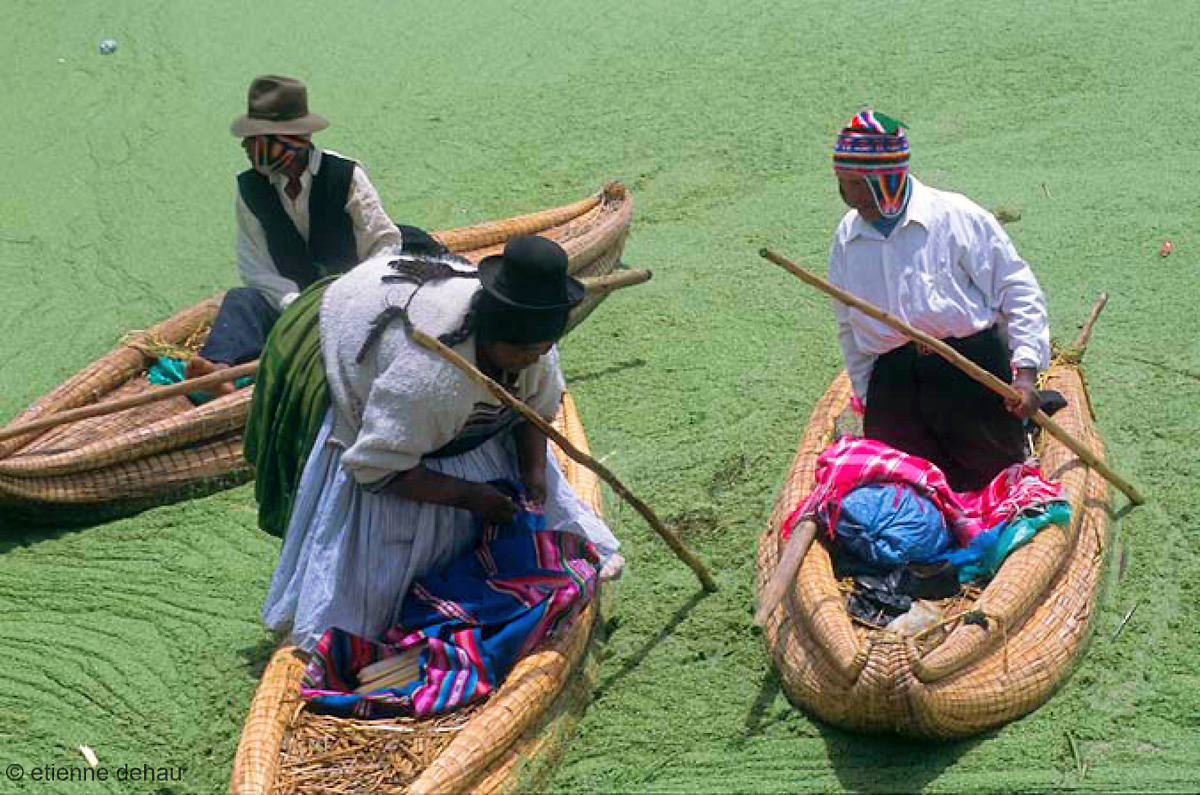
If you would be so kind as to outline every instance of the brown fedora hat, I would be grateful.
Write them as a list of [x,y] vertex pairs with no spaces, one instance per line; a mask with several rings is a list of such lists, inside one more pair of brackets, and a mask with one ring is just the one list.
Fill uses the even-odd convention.
[[298,135],[310,134],[329,127],[329,123],[324,117],[308,112],[307,93],[305,85],[297,79],[274,75],[264,75],[254,79],[248,90],[248,112],[236,118],[231,125],[231,133],[238,138],[271,134]]

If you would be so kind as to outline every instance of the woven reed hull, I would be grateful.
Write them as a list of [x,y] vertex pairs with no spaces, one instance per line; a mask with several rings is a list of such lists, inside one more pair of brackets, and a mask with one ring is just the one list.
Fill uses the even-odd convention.
[[[198,408],[182,397],[53,428],[34,437],[20,437],[0,442],[0,509],[36,521],[93,520],[223,488],[253,476],[241,454],[241,436],[254,390],[243,389]],[[618,267],[632,216],[633,202],[620,183],[611,183],[598,193],[565,206],[482,225],[433,233],[451,248],[474,261],[500,250],[509,237],[534,232],[558,241],[568,251],[570,272],[578,276],[606,275]],[[217,295],[180,312],[110,352],[30,406],[10,424],[29,422],[62,410],[130,396],[151,388],[142,376],[154,357],[141,349],[149,339],[178,345],[209,326],[220,304]],[[569,328],[581,322],[602,297],[590,297],[573,313]]]
[[[1110,512],[1107,483],[1056,440],[1043,433],[1042,468],[1047,477],[1062,481],[1073,511],[1070,528],[1048,527],[1011,556],[974,605],[989,617],[990,629],[959,625],[937,646],[921,654],[911,639],[853,624],[835,582],[829,553],[823,544],[814,544],[806,556],[791,591],[769,619],[764,638],[788,696],[796,705],[835,725],[855,731],[890,732],[919,737],[953,738],[977,734],[1022,716],[1044,703],[1068,676],[1090,633],[1108,545]],[[758,587],[760,593],[776,567],[780,553],[779,529],[788,512],[811,490],[816,457],[830,440],[836,419],[848,403],[851,385],[843,372],[818,402],[758,547]],[[1054,417],[1067,431],[1103,458],[1103,447],[1095,431],[1085,387],[1077,369],[1058,364],[1049,371],[1047,387],[1064,393],[1070,405]]]
[[[452,742],[409,788],[415,794],[471,792],[490,795],[536,789],[564,750],[576,722],[590,698],[596,663],[588,648],[599,613],[599,593],[568,631],[518,662],[501,687],[454,738]],[[281,749],[296,711],[304,657],[293,645],[278,648],[266,668],[250,708],[233,765],[230,791],[236,795],[265,795],[279,786]],[[574,491],[599,514],[602,507],[599,482],[594,473],[559,453],[558,460]],[[554,425],[579,449],[588,451],[586,437],[573,402],[567,394]]]

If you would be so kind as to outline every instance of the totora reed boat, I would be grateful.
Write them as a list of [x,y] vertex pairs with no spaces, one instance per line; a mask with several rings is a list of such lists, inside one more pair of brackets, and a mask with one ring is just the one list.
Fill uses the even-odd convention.
[[[488,699],[447,715],[430,718],[358,720],[311,713],[298,695],[306,657],[292,645],[277,649],[262,676],[240,740],[232,772],[230,791],[236,795],[333,792],[342,793],[404,792],[409,793],[504,793],[535,790],[555,763],[591,694],[596,660],[587,652],[599,611],[599,597],[611,598],[612,582],[599,583],[596,595],[567,629],[518,662],[501,685]],[[560,453],[559,460],[572,489],[599,514],[602,496],[595,474]],[[584,431],[570,395],[565,396],[554,426],[579,449],[588,450]]]
[[[35,521],[90,521],[212,491],[249,479],[253,475],[242,455],[242,432],[250,407],[253,388],[245,388],[198,406],[182,395],[0,441],[0,511]],[[560,243],[568,251],[570,273],[581,278],[604,276],[618,269],[632,215],[633,201],[620,183],[610,183],[600,192],[565,206],[484,224],[432,233],[448,248],[474,261],[500,251],[511,236],[539,233]],[[220,294],[178,313],[147,331],[130,334],[120,345],[31,405],[4,429],[46,418],[57,412],[137,396],[155,388],[144,375],[162,353],[198,350],[219,305]],[[590,292],[571,320],[579,323],[608,292],[602,289]]]
[[[1072,512],[1070,526],[1050,525],[1010,555],[991,582],[980,593],[965,595],[947,611],[945,621],[911,638],[863,625],[850,616],[825,543],[812,544],[786,597],[767,619],[764,637],[785,691],[795,704],[827,722],[851,730],[943,738],[961,737],[982,732],[1026,714],[1045,702],[1069,674],[1089,635],[1104,568],[1110,516],[1107,482],[1059,442],[1043,432],[1038,455],[1046,478],[1061,481]],[[833,439],[851,395],[850,379],[842,372],[817,403],[758,548],[758,586],[760,595],[780,561],[780,524],[813,487],[817,456]],[[1079,368],[1060,359],[1047,371],[1045,387],[1063,393],[1069,404],[1054,419],[1100,458],[1104,456]]]

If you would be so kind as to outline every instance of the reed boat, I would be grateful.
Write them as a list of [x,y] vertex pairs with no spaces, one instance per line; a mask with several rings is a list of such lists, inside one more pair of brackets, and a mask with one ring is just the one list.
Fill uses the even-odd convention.
[[[183,395],[97,417],[77,421],[0,441],[0,511],[35,521],[94,520],[213,491],[250,479],[253,473],[242,456],[242,435],[254,390],[250,386],[198,406]],[[560,207],[483,224],[431,233],[451,250],[475,261],[501,251],[509,237],[537,233],[561,243],[568,252],[571,275],[584,278],[603,276],[617,270],[632,216],[633,201],[620,183],[613,182],[589,197]],[[130,334],[117,347],[32,404],[0,431],[66,410],[133,397],[154,389],[144,374],[164,350],[199,349],[220,304],[220,293],[183,310],[150,329]],[[608,293],[593,290],[572,315],[571,325],[579,323]]]
[[[597,663],[588,650],[600,609],[601,593],[609,603],[613,582],[598,583],[596,595],[571,626],[518,662],[500,687],[483,702],[438,718],[402,718],[365,721],[315,714],[306,709],[298,691],[307,658],[294,645],[276,649],[264,672],[250,708],[233,765],[230,790],[235,795],[257,795],[316,792],[488,793],[536,791],[563,750],[578,718],[590,698]],[[554,449],[565,474],[577,494],[599,514],[601,510],[601,492],[596,474]],[[553,426],[575,446],[586,453],[588,444],[574,402],[567,393]]]
[[[939,738],[963,737],[991,729],[1036,709],[1067,679],[1085,644],[1095,615],[1109,539],[1110,508],[1107,482],[1050,434],[1041,434],[1037,450],[1044,476],[1063,483],[1072,516],[1069,526],[1049,525],[1008,557],[992,581],[979,593],[965,595],[946,610],[946,620],[924,633],[908,637],[858,623],[849,613],[824,541],[811,545],[784,599],[767,618],[764,637],[785,691],[793,703],[821,719],[847,730]],[[852,387],[844,371],[836,378],[815,407],[757,550],[758,588],[760,596],[781,559],[781,524],[813,487],[816,458],[844,424]],[[1069,402],[1054,419],[1100,459],[1104,458],[1082,375],[1076,366],[1060,359],[1047,371],[1045,387],[1061,392]]]

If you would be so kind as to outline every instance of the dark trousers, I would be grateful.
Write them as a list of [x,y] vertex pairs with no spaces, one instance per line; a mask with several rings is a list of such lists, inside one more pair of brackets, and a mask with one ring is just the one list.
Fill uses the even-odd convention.
[[[934,463],[944,472],[953,490],[976,490],[988,484],[1001,470],[1024,459],[1024,439],[1021,421],[1007,410],[1001,398],[934,353],[920,353],[913,342],[880,356],[876,361],[869,382],[863,435]],[[1012,380],[1009,354],[995,327],[971,336],[943,340],[955,350],[1009,384]]]
[[198,355],[213,362],[236,365],[258,358],[264,346],[268,333],[280,314],[256,289],[239,286],[227,292],[220,306],[207,341]]

